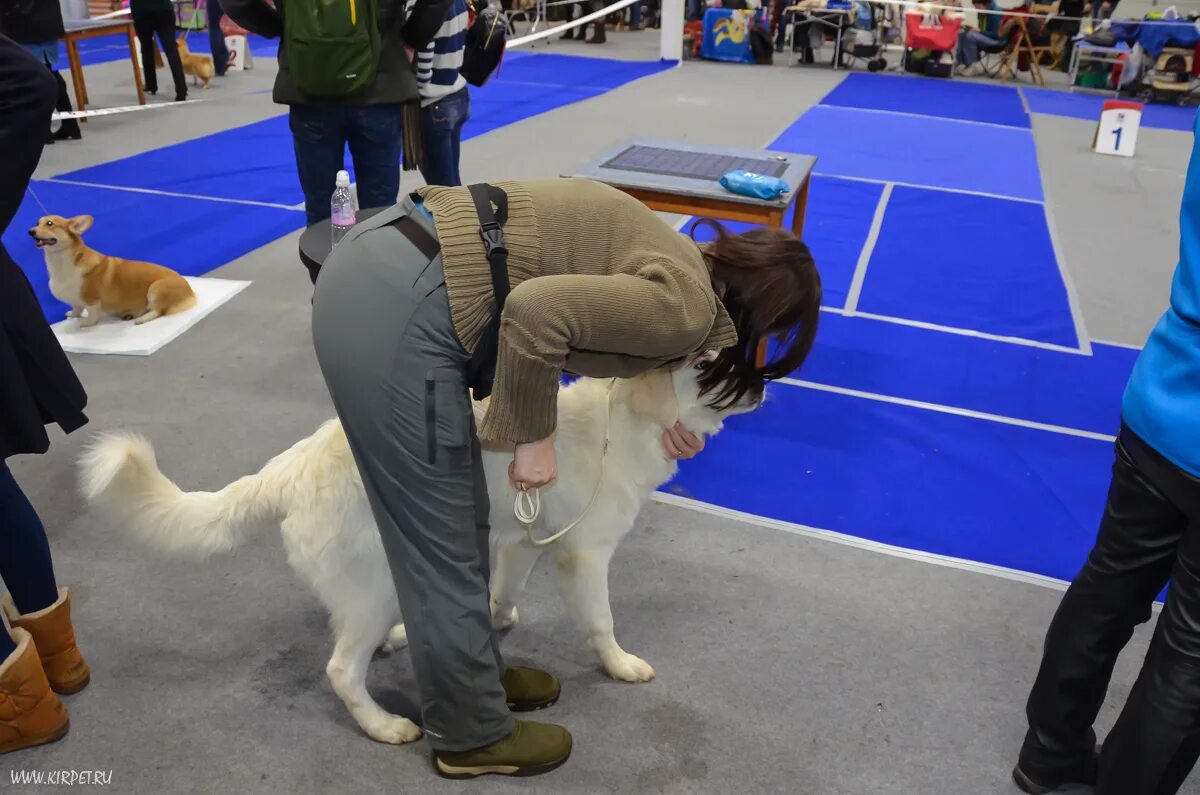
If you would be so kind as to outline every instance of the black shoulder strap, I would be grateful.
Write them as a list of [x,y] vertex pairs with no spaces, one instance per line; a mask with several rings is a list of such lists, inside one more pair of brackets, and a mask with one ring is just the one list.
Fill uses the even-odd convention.
[[[484,182],[468,186],[480,221],[480,235],[483,242],[490,268],[497,315],[501,312],[510,289],[507,266],[508,253],[504,243],[502,225],[507,221],[508,211],[507,193]],[[492,210],[495,203],[497,210]]]
[[510,288],[507,260],[508,252],[505,246],[502,225],[508,220],[508,198],[504,190],[482,183],[469,186],[469,191],[475,206],[480,223],[479,233],[484,245],[491,275],[495,303],[493,314],[467,366],[468,383],[477,401],[490,394],[497,359],[501,316]]

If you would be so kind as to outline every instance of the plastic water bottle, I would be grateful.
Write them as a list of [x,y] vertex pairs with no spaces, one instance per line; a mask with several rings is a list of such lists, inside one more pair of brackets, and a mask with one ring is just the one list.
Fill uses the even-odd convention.
[[331,238],[332,246],[336,247],[355,224],[355,211],[354,200],[350,187],[350,178],[348,172],[340,169],[336,178],[336,186],[331,201]]

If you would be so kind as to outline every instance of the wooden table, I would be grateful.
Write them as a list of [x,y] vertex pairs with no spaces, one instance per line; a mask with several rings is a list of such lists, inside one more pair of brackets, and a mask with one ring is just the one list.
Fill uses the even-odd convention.
[[[113,19],[105,20],[75,20],[66,22],[64,39],[76,101],[76,110],[85,110],[89,100],[77,43],[82,40],[124,32],[128,38],[131,59],[139,104],[146,104],[141,67],[139,60],[133,23],[129,19]],[[86,122],[86,117],[79,120]]]
[[[589,179],[609,184],[635,197],[654,210],[783,228],[787,210],[795,206],[790,230],[798,237],[802,236],[812,171],[817,160],[813,156],[762,150],[751,150],[648,139],[634,139],[592,161],[568,176]],[[739,168],[780,178],[788,184],[790,191],[772,202],[730,193],[718,181],[726,173]],[[765,342],[758,352],[760,366],[765,358]]]

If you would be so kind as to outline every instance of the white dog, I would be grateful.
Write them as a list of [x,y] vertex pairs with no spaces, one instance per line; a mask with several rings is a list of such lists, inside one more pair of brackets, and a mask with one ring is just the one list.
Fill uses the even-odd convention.
[[[93,505],[146,541],[167,552],[202,557],[235,549],[250,531],[279,524],[290,565],[311,586],[330,613],[335,646],[326,670],[334,689],[367,735],[381,742],[402,743],[418,739],[421,730],[408,719],[384,711],[364,688],[367,666],[375,649],[386,641],[393,647],[404,645],[405,635],[391,573],[341,425],[335,419],[267,463],[259,473],[241,478],[217,492],[183,492],[159,471],[151,444],[141,437],[121,433],[100,438],[81,459],[83,492]],[[727,416],[750,411],[761,404],[762,392],[747,395],[738,405],[718,412],[700,396],[697,378],[712,359],[704,355],[673,373],[658,371],[617,383],[583,379],[560,390],[556,438],[559,479],[543,490],[535,537],[544,538],[582,517],[568,534],[545,548],[531,545],[513,511],[515,495],[506,475],[512,452],[485,450],[483,457],[491,495],[493,620],[500,629],[518,621],[514,601],[543,550],[552,550],[573,616],[609,675],[624,681],[647,681],[655,675],[651,665],[622,649],[615,639],[607,585],[608,564],[619,541],[631,531],[642,504],[676,472],[676,463],[664,456],[662,430],[678,421],[696,433],[714,434]],[[610,445],[604,455],[606,427]]]

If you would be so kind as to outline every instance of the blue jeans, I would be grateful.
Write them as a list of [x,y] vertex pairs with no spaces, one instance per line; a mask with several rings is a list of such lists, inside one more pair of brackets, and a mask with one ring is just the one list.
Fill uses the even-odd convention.
[[[52,605],[58,598],[57,584],[54,576],[50,551],[44,528],[37,514],[4,462],[0,460],[0,576],[18,611],[23,614],[36,612]],[[0,663],[16,649],[8,633],[0,628]]]
[[363,106],[331,106],[291,105],[289,122],[293,137],[299,179],[305,198],[307,223],[311,225],[330,217],[330,202],[335,186],[337,172],[344,168],[345,149],[348,144],[357,181],[357,195],[360,208],[389,207],[396,203],[400,182],[402,106],[398,104]]
[[207,12],[207,24],[211,51],[214,63],[214,69],[217,75],[223,75],[227,68],[229,53],[219,23],[223,13],[219,0],[207,0],[206,8]]
[[460,186],[460,145],[462,129],[469,116],[470,100],[469,89],[465,88],[421,109],[422,130],[422,145],[424,156],[421,171],[428,185]]
[[992,47],[999,44],[1000,40],[976,30],[965,30],[959,33],[959,61],[962,65],[971,66],[980,60],[980,47]]

